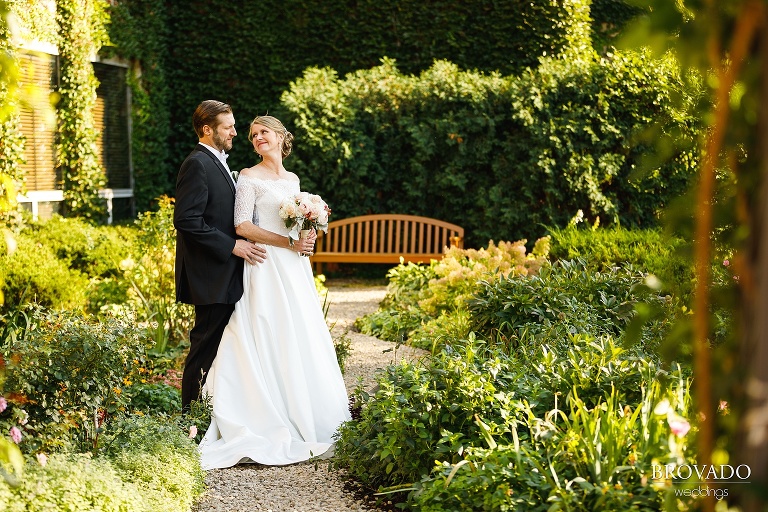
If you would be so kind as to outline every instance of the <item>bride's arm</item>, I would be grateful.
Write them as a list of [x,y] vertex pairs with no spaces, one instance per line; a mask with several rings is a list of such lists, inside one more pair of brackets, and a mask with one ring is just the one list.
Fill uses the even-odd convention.
[[292,245],[288,237],[272,232],[255,225],[250,221],[244,221],[235,228],[238,235],[257,243],[266,244],[283,248],[287,248],[302,253],[311,253],[314,249],[314,245],[315,237],[297,240]]
[[305,240],[292,241],[287,237],[262,228],[253,222],[257,192],[253,183],[243,181],[238,183],[235,204],[234,218],[236,233],[240,236],[256,243],[271,245],[276,247],[287,248],[299,252],[309,253],[313,251],[315,236]]

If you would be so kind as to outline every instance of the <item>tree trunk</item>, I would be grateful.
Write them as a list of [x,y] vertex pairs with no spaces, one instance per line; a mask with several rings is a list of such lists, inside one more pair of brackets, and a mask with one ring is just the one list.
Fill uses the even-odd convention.
[[[747,376],[745,384],[745,409],[741,419],[742,443],[739,464],[747,464],[751,470],[750,485],[743,489],[731,489],[742,496],[743,512],[763,512],[768,504],[765,495],[768,484],[768,30],[760,30],[758,55],[761,70],[759,115],[757,145],[750,149],[755,152],[758,161],[756,169],[759,173],[760,192],[751,213],[752,220],[746,266],[753,283],[744,283],[742,290],[742,311],[744,315],[741,349],[741,357]],[[750,487],[756,491],[761,488],[761,495],[751,491]]]

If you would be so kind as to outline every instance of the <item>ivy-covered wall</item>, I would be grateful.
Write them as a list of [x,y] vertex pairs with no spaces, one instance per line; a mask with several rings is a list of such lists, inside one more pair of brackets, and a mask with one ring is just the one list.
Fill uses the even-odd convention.
[[[529,67],[536,67],[540,57],[559,53],[573,35],[574,22],[584,20],[573,12],[588,9],[588,0],[483,1],[463,3],[446,0],[385,2],[366,0],[351,3],[343,0],[288,0],[272,5],[248,1],[234,7],[229,0],[121,0],[111,10],[110,34],[113,45],[106,53],[130,59],[133,63],[130,81],[133,93],[133,148],[136,207],[140,211],[152,206],[152,200],[162,192],[172,194],[178,165],[196,141],[190,125],[191,112],[202,99],[217,98],[233,105],[241,136],[236,139],[230,162],[235,169],[255,163],[244,133],[252,116],[265,113],[287,115],[278,98],[309,66],[330,66],[340,74],[376,67],[384,56],[395,60],[401,73],[418,73],[430,67],[435,59],[449,60],[462,68],[516,74]],[[626,4],[621,0],[596,0],[599,26],[623,27]]]
[[131,61],[128,80],[132,93],[132,156],[134,183],[134,196],[136,208],[139,212],[154,209],[156,199],[162,195],[171,195],[176,187],[174,178],[180,162],[172,161],[170,143],[171,134],[170,117],[170,102],[172,91],[167,79],[168,57],[169,50],[175,39],[169,38],[165,0],[131,0],[127,2],[121,2],[111,8],[110,36],[112,45],[102,51],[107,55],[118,55]]
[[[437,59],[447,60],[462,68],[513,76],[538,66],[540,58],[561,53],[565,47],[589,46],[585,23],[589,0],[520,0],[461,3],[448,0],[382,2],[367,0],[352,3],[341,0],[288,0],[272,6],[251,1],[235,6],[228,0],[124,0],[110,3],[108,29],[112,42],[102,50],[102,55],[123,57],[132,61],[128,80],[132,90],[133,162],[137,211],[152,209],[154,199],[164,193],[172,194],[178,165],[196,141],[189,122],[192,110],[204,98],[218,98],[233,104],[240,134],[229,162],[236,169],[255,163],[244,133],[252,116],[267,113],[290,117],[279,96],[310,66],[328,66],[340,74],[376,67],[385,56],[395,60],[399,73],[421,73]],[[97,48],[108,41],[101,33],[105,0],[56,0],[58,20],[42,19],[40,3],[32,0],[12,0],[30,36],[62,45],[62,99],[59,105],[61,137],[59,158],[67,190],[67,211],[96,219],[104,213],[96,192],[103,180],[103,172],[94,163],[92,122],[89,118],[94,82],[82,59],[87,47]],[[632,12],[623,0],[595,0],[593,29],[621,27]]]
[[204,99],[215,98],[232,104],[241,136],[237,138],[229,161],[235,169],[254,164],[253,154],[243,134],[252,118],[259,114],[282,114],[279,98],[290,82],[300,76],[310,66],[329,66],[341,74],[377,66],[383,57],[393,58],[403,73],[417,73],[430,67],[435,59],[449,60],[462,68],[516,74],[528,67],[536,67],[540,56],[557,54],[566,45],[575,7],[589,5],[585,0],[479,0],[468,2],[449,0],[404,0],[383,2],[379,0],[284,0],[277,3],[241,2],[235,8],[231,0],[168,0],[171,40],[168,79],[172,88],[171,117],[173,158],[177,166],[196,141],[190,119],[195,106]]

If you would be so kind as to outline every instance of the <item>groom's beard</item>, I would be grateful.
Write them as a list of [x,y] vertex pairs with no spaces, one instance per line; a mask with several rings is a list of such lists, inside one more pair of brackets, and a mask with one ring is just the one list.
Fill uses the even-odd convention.
[[219,136],[215,131],[212,135],[212,140],[216,148],[223,152],[229,151],[232,147],[232,139],[224,139]]

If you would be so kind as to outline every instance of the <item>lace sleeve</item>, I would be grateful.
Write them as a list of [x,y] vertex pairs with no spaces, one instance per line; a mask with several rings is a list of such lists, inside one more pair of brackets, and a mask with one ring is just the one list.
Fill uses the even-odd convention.
[[242,179],[242,175],[237,183],[234,216],[234,223],[235,227],[249,220],[258,226],[258,217],[256,209],[256,200],[259,194],[258,183],[253,180]]

